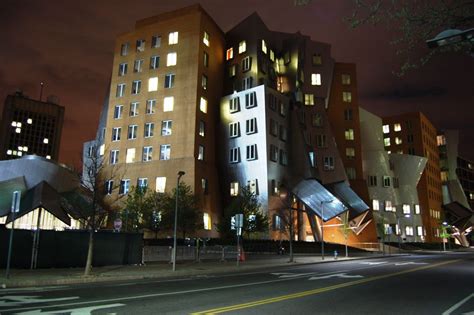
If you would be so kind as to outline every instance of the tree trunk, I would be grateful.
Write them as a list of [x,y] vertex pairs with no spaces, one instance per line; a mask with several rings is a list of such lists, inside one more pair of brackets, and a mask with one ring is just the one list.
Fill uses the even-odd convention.
[[88,249],[86,264],[84,272],[84,276],[89,276],[91,272],[92,266],[93,255],[94,239],[94,229],[91,228],[89,232],[89,236]]

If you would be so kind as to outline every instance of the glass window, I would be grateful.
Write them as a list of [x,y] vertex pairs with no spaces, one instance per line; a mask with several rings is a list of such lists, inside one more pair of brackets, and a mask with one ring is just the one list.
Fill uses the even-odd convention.
[[170,158],[171,146],[170,144],[166,144],[164,145],[160,145],[160,160],[169,160]]
[[167,54],[167,66],[175,66],[177,63],[177,54],[176,52],[172,52]]
[[120,181],[119,194],[123,195],[128,193],[130,189],[130,179],[123,179]]
[[390,127],[387,123],[387,125],[383,125],[382,127],[384,135],[385,134],[386,134],[390,132]]
[[139,94],[141,90],[141,80],[136,80],[132,82],[132,94]]
[[174,86],[175,74],[173,73],[169,73],[165,75],[165,80],[164,87],[167,88],[172,88]]
[[252,57],[249,56],[245,57],[242,61],[242,71],[244,72],[250,70],[251,66],[251,58]]
[[230,149],[230,157],[229,159],[230,163],[236,163],[240,161],[240,151],[238,147],[235,147]]
[[353,110],[349,108],[344,110],[344,120],[349,121],[351,121],[353,118],[352,111]]
[[127,74],[127,67],[128,67],[127,63],[123,63],[119,64],[119,69],[118,74],[119,76],[123,76]]
[[390,138],[384,138],[384,146],[386,147],[391,145],[391,143]]
[[312,60],[313,66],[317,65],[321,65],[322,63],[322,58],[320,54],[314,54],[312,58]]
[[232,47],[228,49],[227,48],[226,55],[226,60],[234,59],[233,58],[233,49]]
[[169,37],[168,40],[169,45],[173,45],[178,43],[178,32],[173,32],[169,33]]
[[134,102],[130,103],[129,115],[130,117],[134,117],[138,115],[139,111],[139,102]]
[[265,40],[262,39],[261,44],[261,49],[264,54],[267,54],[267,46]]
[[304,101],[305,105],[314,105],[314,95],[312,94],[304,94]]
[[112,137],[111,141],[119,141],[121,137],[121,127],[114,127],[112,130]]
[[326,147],[326,135],[322,134],[317,134],[316,137],[316,143],[317,147]]
[[148,187],[148,178],[138,178],[137,181],[137,188],[144,189]]
[[321,74],[317,73],[313,73],[311,76],[311,85],[317,85],[317,86],[321,85]]
[[207,113],[208,102],[206,98],[202,97],[200,99],[200,103],[199,107],[201,112],[206,113]]
[[107,195],[110,195],[112,193],[113,189],[114,181],[112,180],[107,180],[105,183],[105,190]]
[[149,99],[151,100],[147,100],[146,110],[146,114],[153,114],[155,113],[156,101],[155,99]]
[[202,76],[201,85],[204,90],[207,90],[208,77],[207,76],[203,74]]
[[355,157],[355,148],[349,147],[347,147],[346,150],[346,157],[349,159],[354,159]]
[[352,97],[351,92],[343,92],[343,102],[350,102],[352,101]]
[[247,145],[246,148],[246,159],[249,160],[256,160],[258,158],[257,153],[257,145],[255,144],[251,144],[253,145]]
[[379,200],[373,199],[372,202],[372,209],[375,210],[380,210],[380,207]]
[[275,146],[271,144],[270,147],[270,160],[276,162],[278,161],[278,157],[279,151],[278,147]]
[[239,195],[239,183],[237,182],[231,182],[230,185],[230,194],[231,196],[235,196]]
[[238,96],[234,98],[231,98],[229,101],[229,105],[230,113],[232,113],[240,111],[240,99]]
[[334,158],[331,156],[325,156],[323,160],[324,162],[324,170],[334,170]]
[[395,125],[394,123],[394,131],[397,132],[401,131],[401,125],[400,123],[396,123]]
[[246,134],[250,134],[257,133],[257,120],[256,118],[252,118],[247,120],[246,121]]
[[402,207],[403,214],[410,214],[411,212],[410,205],[406,204],[403,204]]
[[345,132],[345,139],[348,140],[354,140],[354,130],[352,129],[346,129]]
[[117,164],[119,160],[119,150],[111,150],[110,152],[110,156],[109,163],[112,164]]
[[124,95],[126,84],[124,83],[119,83],[121,84],[117,84],[116,95],[116,97],[123,97]]
[[157,48],[161,46],[161,36],[158,36],[154,35],[153,37],[152,35],[151,47],[153,48]]
[[205,67],[208,67],[209,65],[209,56],[205,51],[203,54],[203,63]]
[[351,83],[351,78],[349,74],[342,74],[342,84],[345,85],[350,85]]
[[136,139],[137,135],[138,126],[136,125],[129,125],[128,128],[128,139],[131,140]]
[[144,137],[146,138],[153,137],[154,133],[154,123],[150,122],[146,123],[145,122]]
[[134,63],[134,72],[137,73],[142,72],[143,68],[143,60],[139,59],[141,60],[135,60]]
[[152,156],[153,148],[152,146],[147,146],[143,147],[142,157],[142,161],[145,162],[150,161],[152,160]]
[[245,52],[246,50],[246,41],[241,41],[239,44],[239,50],[238,48],[239,54],[240,54]]
[[160,193],[164,193],[165,192],[166,184],[166,177],[157,177],[156,180],[156,186],[155,188],[156,192]]
[[229,77],[233,77],[236,76],[236,68],[237,68],[235,64],[234,64],[232,65],[231,65],[228,67]]
[[356,172],[355,168],[351,167],[347,167],[346,169],[346,173],[349,180],[353,180],[356,179]]
[[386,187],[390,187],[391,185],[391,180],[390,176],[383,176],[383,186]]
[[122,118],[123,110],[123,105],[116,105],[114,109],[114,119],[120,119]]
[[135,162],[135,154],[136,152],[135,148],[128,148],[126,151],[126,163],[131,163]]
[[253,77],[245,77],[242,81],[242,90],[244,90],[252,88],[252,85]]
[[402,144],[402,138],[400,137],[395,137],[395,144],[399,145]]
[[143,52],[145,49],[145,41],[144,39],[140,39],[136,41],[136,52]]
[[212,228],[212,223],[210,214],[206,212],[204,212],[203,215],[203,224],[204,230],[211,230]]
[[210,45],[210,37],[208,33],[206,32],[204,32],[203,37],[203,43],[207,46],[209,47]]
[[163,109],[164,112],[168,112],[173,111],[174,103],[174,98],[173,96],[169,96],[164,98]]
[[159,63],[160,57],[158,56],[151,56],[150,59],[150,69],[158,69],[159,67]]
[[158,77],[152,77],[148,79],[148,92],[158,91]]
[[235,137],[239,137],[240,135],[240,126],[239,122],[234,122],[229,124],[229,137],[233,138]]
[[201,120],[199,123],[199,136],[204,137],[205,135],[205,128],[206,130],[205,126],[206,128],[205,122]]
[[166,120],[162,121],[161,131],[161,135],[164,136],[168,136],[172,134],[172,120]]
[[122,56],[126,56],[128,53],[129,48],[130,44],[129,43],[125,43],[121,45],[120,55]]
[[257,106],[256,92],[251,92],[253,93],[247,93],[245,96],[246,104],[246,108],[251,108]]
[[203,145],[199,145],[198,148],[198,157],[197,159],[202,161],[204,160],[205,148]]
[[414,207],[414,212],[415,214],[419,214],[421,213],[420,208],[421,207],[417,204],[415,204]]

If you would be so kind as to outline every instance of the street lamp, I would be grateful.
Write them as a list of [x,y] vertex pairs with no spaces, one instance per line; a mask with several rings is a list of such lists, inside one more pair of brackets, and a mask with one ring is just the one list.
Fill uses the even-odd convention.
[[177,231],[178,211],[178,206],[179,186],[180,180],[183,175],[185,175],[185,171],[179,171],[178,173],[176,190],[175,211],[174,224],[173,243],[172,262],[173,260],[172,270],[175,271],[176,269],[176,259],[177,239]]
[[293,240],[294,236],[293,225],[292,209],[291,204],[289,206],[288,202],[289,194],[288,190],[284,186],[280,187],[280,191],[279,195],[281,199],[285,206],[288,206],[289,214],[289,239],[290,255],[289,262],[293,262]]
[[319,202],[321,203],[321,257],[323,261],[324,259],[324,204],[328,204],[333,202],[333,200],[325,200],[327,201],[323,201]]
[[399,230],[398,236],[399,254],[401,253],[401,239],[402,229],[400,221],[401,216],[402,217],[409,218],[410,216],[409,214],[405,214],[402,216],[396,215],[398,228]]

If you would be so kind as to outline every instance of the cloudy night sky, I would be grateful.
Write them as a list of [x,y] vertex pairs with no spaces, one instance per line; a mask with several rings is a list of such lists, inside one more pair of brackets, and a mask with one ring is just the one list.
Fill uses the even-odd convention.
[[[0,0],[0,98],[2,105],[6,95],[20,89],[31,98],[39,98],[40,82],[45,82],[43,97],[53,94],[59,97],[61,105],[66,107],[65,123],[62,137],[60,161],[67,164],[79,165],[83,142],[94,139],[100,112],[112,70],[114,40],[119,34],[133,30],[135,21],[140,19],[194,4],[196,0],[147,0],[131,1],[117,0],[87,1],[49,0]],[[460,129],[462,143],[461,154],[474,160],[474,79],[474,58],[466,55],[450,54],[436,56],[427,66],[410,72],[400,79],[392,74],[402,61],[390,44],[390,32],[383,26],[364,26],[352,31],[343,19],[351,15],[354,2],[346,0],[315,0],[307,6],[293,6],[293,0],[242,0],[236,1],[214,0],[203,0],[199,2],[223,30],[227,31],[247,16],[256,11],[271,30],[293,33],[299,31],[315,40],[330,43],[332,47],[332,54],[336,61],[357,63],[360,102],[361,106],[379,115],[386,115],[412,111],[423,111],[438,129]],[[428,52],[421,44],[420,53]]]

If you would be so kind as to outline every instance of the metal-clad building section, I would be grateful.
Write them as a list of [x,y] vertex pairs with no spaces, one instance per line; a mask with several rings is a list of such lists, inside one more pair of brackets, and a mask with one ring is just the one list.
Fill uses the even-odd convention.
[[326,186],[344,205],[350,209],[350,215],[349,219],[351,220],[358,216],[369,209],[369,207],[350,187],[346,182],[338,182],[340,183],[335,183],[327,185]]
[[337,216],[347,210],[346,206],[335,196],[316,180],[311,179],[301,181],[292,191],[305,205],[306,207],[310,209],[321,218],[325,221],[327,221]]

